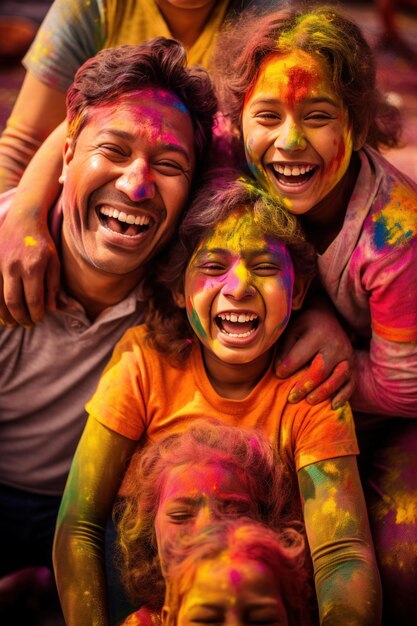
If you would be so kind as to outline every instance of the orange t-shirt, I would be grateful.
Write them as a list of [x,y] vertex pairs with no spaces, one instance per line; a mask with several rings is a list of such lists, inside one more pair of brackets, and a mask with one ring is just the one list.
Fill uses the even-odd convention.
[[291,405],[286,400],[295,380],[295,376],[285,380],[276,378],[271,367],[247,397],[241,401],[222,398],[213,388],[206,374],[199,346],[195,346],[184,367],[175,369],[163,355],[146,345],[144,340],[145,330],[143,325],[128,330],[115,347],[112,358],[101,377],[96,392],[86,406],[87,412],[108,428],[130,439],[151,442],[181,429],[195,418],[217,418],[227,425],[260,429],[264,431],[286,465],[297,471],[307,465],[332,458],[358,454],[358,450],[352,414],[348,405],[335,411],[328,400],[313,407],[304,401]]

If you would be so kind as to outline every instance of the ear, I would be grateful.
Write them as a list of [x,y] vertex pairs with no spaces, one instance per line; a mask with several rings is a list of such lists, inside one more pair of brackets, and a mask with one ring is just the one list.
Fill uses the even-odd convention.
[[161,612],[161,617],[162,625],[165,626],[168,624],[170,615],[170,610],[168,606],[166,605],[164,605]]
[[65,180],[68,167],[73,158],[75,149],[75,144],[72,138],[67,137],[65,141],[63,152],[63,167],[62,172],[59,178],[59,182],[62,184]]
[[357,137],[353,137],[352,148],[354,152],[358,151],[365,145],[368,132],[368,129],[363,129],[362,131]]
[[309,286],[310,286],[311,280],[307,280],[303,277],[299,275],[296,275],[294,281],[292,300],[292,310],[294,311],[300,309],[302,305]]

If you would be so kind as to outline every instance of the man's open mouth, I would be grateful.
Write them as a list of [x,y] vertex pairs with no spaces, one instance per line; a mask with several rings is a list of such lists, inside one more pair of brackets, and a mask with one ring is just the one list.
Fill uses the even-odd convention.
[[270,168],[278,182],[283,185],[295,185],[293,186],[301,185],[309,181],[314,175],[317,169],[317,166],[304,164],[293,165],[277,163],[271,163]]
[[259,323],[259,319],[257,315],[253,313],[238,312],[238,313],[228,312],[217,314],[215,320],[216,324],[221,332],[223,332],[230,336],[244,338],[242,337],[247,337],[254,333],[258,327]]
[[100,205],[97,210],[97,211],[101,224],[113,232],[133,237],[141,234],[149,229],[153,223],[153,219],[151,216],[143,214],[138,216],[136,215],[130,214],[107,205]]

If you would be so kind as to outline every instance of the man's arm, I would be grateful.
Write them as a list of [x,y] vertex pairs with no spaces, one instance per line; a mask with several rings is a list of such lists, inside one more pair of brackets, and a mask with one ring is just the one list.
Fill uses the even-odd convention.
[[381,618],[381,592],[380,581],[368,522],[367,513],[355,457],[347,456],[314,463],[299,470],[298,475],[299,488],[302,499],[307,535],[313,562],[321,626],[379,626]]
[[48,137],[27,168],[17,189],[5,218],[0,227],[1,252],[0,259],[0,317],[6,323],[12,325],[19,324],[28,326],[43,319],[45,305],[53,310],[59,287],[59,271],[60,267],[56,249],[48,229],[48,214],[58,195],[61,187],[58,180],[62,170],[62,153],[66,132],[65,121]]
[[54,569],[61,603],[67,626],[108,626],[109,622],[107,605],[104,557],[104,534],[106,522],[110,515],[128,461],[137,443],[114,432],[101,424],[94,417],[89,417],[74,458],[69,475],[58,517],[53,552]]

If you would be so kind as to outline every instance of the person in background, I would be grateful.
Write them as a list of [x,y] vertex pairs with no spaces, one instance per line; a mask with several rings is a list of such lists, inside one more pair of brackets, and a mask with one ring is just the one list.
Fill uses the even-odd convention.
[[[55,0],[43,22],[30,49],[23,60],[27,73],[10,117],[0,139],[0,192],[16,187],[25,168],[36,151],[46,138],[65,118],[65,96],[78,68],[89,58],[93,57],[102,49],[125,44],[138,44],[157,36],[179,39],[187,51],[189,65],[199,64],[207,68],[218,31],[226,19],[234,19],[247,5],[256,6],[259,12],[273,0],[88,0]],[[65,130],[61,131],[61,138],[53,159],[46,157],[44,167],[58,178],[61,167],[61,147],[65,137]]]

